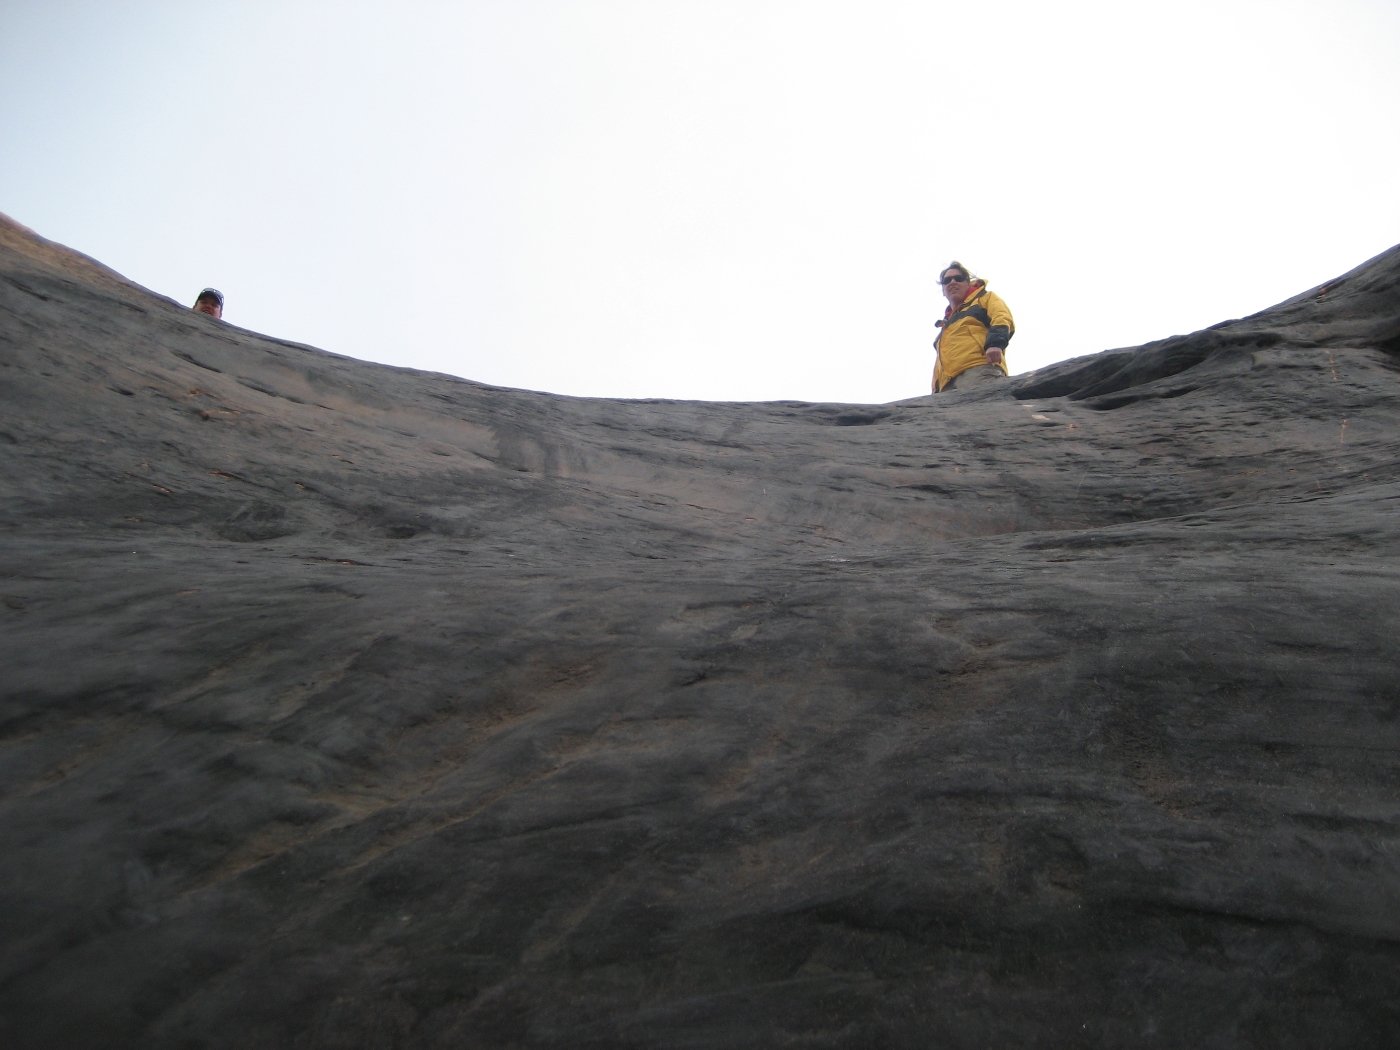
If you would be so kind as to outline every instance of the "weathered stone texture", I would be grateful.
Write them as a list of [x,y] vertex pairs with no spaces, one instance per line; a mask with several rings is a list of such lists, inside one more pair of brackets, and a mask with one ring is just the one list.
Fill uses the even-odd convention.
[[9,223],[0,226],[0,1044],[20,1048],[338,1048],[1391,1047],[1400,1043],[1400,732],[1395,640],[1400,622],[1400,250],[1260,315],[1156,343],[1073,360],[996,388],[878,406],[586,400],[511,390],[342,358],[197,316]]

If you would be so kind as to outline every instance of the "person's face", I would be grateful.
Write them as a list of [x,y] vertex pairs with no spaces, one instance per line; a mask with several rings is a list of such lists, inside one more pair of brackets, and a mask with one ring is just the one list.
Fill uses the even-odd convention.
[[218,302],[207,298],[204,298],[197,301],[194,307],[194,311],[204,313],[215,318],[221,319],[222,313],[222,307]]
[[969,289],[968,274],[957,270],[950,270],[941,277],[943,292],[950,304],[956,306],[961,303],[966,296]]

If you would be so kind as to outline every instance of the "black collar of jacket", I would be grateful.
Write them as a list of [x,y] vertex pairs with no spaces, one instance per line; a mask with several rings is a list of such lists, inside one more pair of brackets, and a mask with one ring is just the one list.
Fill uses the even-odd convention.
[[976,294],[965,300],[957,312],[946,316],[943,320],[937,321],[935,327],[942,328],[964,317],[971,317],[990,328],[990,317],[985,308],[976,304],[976,300],[984,295],[987,288],[983,285],[978,288]]

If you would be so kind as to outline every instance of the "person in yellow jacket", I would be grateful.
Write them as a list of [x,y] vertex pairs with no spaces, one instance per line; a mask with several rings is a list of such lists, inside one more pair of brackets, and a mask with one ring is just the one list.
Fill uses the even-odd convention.
[[987,288],[985,281],[975,277],[965,266],[955,260],[940,273],[939,280],[948,303],[943,320],[936,323],[940,331],[934,345],[937,352],[933,380],[933,392],[937,393],[956,388],[961,390],[986,381],[997,381],[1007,378],[1006,349],[1015,328],[1011,313],[1003,300]]

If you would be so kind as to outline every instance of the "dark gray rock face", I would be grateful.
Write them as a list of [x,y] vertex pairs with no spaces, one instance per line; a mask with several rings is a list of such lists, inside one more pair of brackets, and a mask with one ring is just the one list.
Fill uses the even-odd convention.
[[12,1048],[1392,1047],[1400,1043],[1400,703],[1394,652],[1400,621],[1400,250],[1265,313],[1193,335],[1070,361],[1000,387],[879,406],[608,401],[552,397],[358,362],[243,331],[179,307],[9,223],[0,225],[0,667],[0,1044]]

